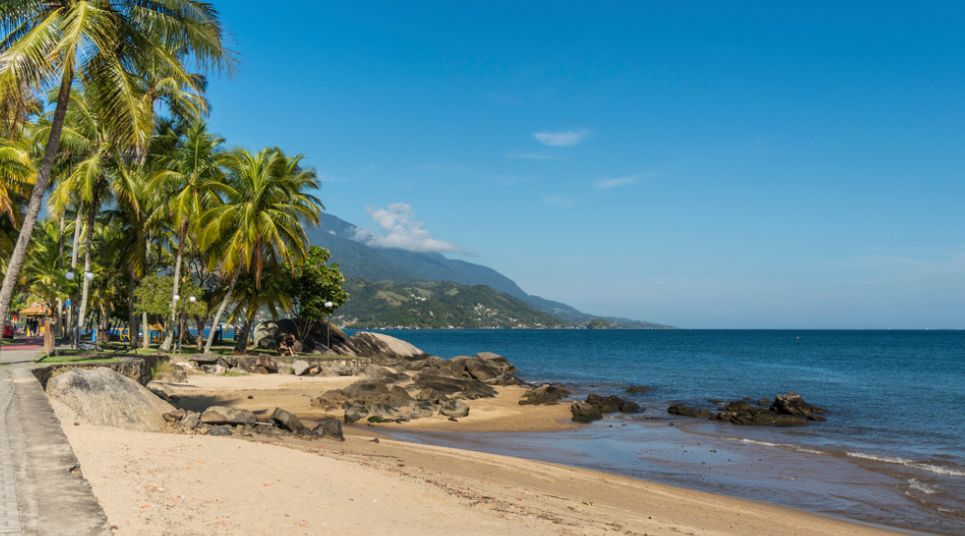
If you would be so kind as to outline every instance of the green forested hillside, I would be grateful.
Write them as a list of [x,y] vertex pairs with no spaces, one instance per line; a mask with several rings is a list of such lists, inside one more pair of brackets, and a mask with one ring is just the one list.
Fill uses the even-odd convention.
[[466,328],[530,328],[564,327],[564,323],[555,317],[538,310],[518,299],[483,285],[464,285],[448,282],[404,282],[349,279],[346,285],[351,297],[333,318],[338,324],[348,327],[381,328],[388,327],[431,328],[461,327]]

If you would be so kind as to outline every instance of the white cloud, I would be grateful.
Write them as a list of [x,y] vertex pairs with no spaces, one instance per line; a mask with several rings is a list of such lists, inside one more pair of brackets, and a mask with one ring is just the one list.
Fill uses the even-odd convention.
[[432,238],[421,222],[417,220],[411,206],[406,203],[393,203],[384,208],[368,208],[367,212],[382,230],[382,234],[373,234],[358,228],[355,239],[359,241],[375,247],[399,249],[417,252],[448,252],[457,251],[458,247],[448,242]]
[[580,144],[590,135],[590,129],[577,129],[579,130],[557,131],[541,131],[533,134],[534,138],[541,143],[548,146],[559,147],[574,146]]
[[543,201],[546,205],[558,208],[569,208],[575,205],[575,200],[562,194],[556,193],[544,197]]
[[637,183],[640,179],[653,176],[652,174],[635,174],[626,176],[603,179],[596,181],[593,186],[594,189],[609,189],[631,185]]

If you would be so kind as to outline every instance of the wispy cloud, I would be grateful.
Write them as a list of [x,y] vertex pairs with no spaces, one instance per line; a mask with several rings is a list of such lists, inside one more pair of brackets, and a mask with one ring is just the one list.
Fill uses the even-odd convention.
[[591,133],[589,129],[575,129],[577,130],[555,131],[542,131],[534,133],[533,136],[536,140],[545,145],[555,147],[565,147],[578,145],[584,141]]
[[546,195],[543,199],[543,203],[549,206],[559,208],[569,208],[575,206],[575,200],[570,197],[557,193]]
[[393,203],[384,208],[368,208],[367,212],[382,230],[381,234],[375,234],[359,229],[355,238],[359,241],[375,247],[398,249],[417,252],[453,252],[459,250],[454,244],[433,238],[416,217],[412,207],[407,203]]
[[593,184],[593,188],[599,190],[617,188],[632,185],[638,182],[642,179],[654,176],[653,174],[635,174],[631,175],[610,178],[598,180]]

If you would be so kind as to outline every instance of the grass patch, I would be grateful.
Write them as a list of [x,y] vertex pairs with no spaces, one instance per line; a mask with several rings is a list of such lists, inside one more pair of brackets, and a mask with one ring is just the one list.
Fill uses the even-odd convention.
[[52,365],[63,364],[109,364],[122,362],[120,358],[116,357],[79,356],[68,356],[58,355],[46,357],[40,360],[39,363]]

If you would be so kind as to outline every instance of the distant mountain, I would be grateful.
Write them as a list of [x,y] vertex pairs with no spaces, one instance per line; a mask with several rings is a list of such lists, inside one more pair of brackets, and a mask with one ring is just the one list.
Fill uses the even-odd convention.
[[333,260],[338,263],[347,278],[354,280],[405,282],[449,282],[469,286],[482,285],[527,304],[536,310],[556,317],[568,325],[583,325],[596,320],[595,325],[603,325],[600,321],[611,327],[660,329],[668,326],[621,318],[599,317],[582,312],[568,305],[528,294],[513,281],[495,270],[484,266],[446,257],[438,253],[414,252],[405,250],[375,247],[364,243],[364,235],[359,228],[331,214],[323,214],[318,227],[305,229],[311,242],[331,250]]
[[350,300],[339,309],[334,319],[340,325],[358,328],[542,328],[567,327],[567,323],[556,317],[538,310],[518,299],[484,285],[462,285],[457,283],[432,281],[422,282],[371,281],[353,278],[348,280],[346,287],[351,296]]

